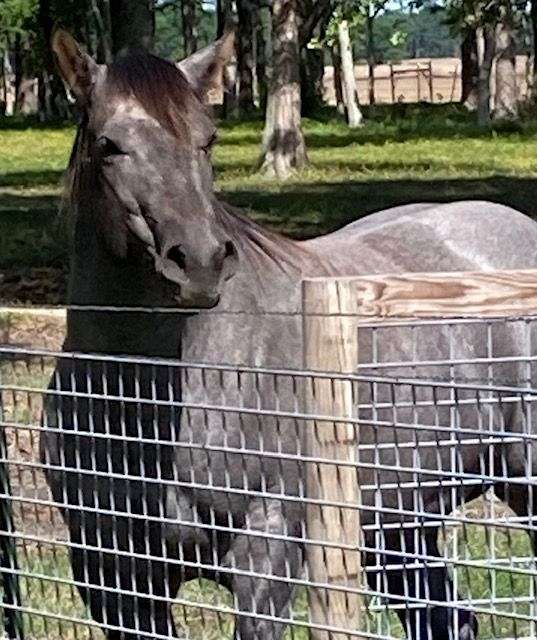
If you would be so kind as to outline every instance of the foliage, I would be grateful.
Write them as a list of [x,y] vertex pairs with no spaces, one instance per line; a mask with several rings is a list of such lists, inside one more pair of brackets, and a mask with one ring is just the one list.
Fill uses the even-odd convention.
[[457,34],[451,32],[446,20],[448,16],[445,8],[425,4],[417,8],[412,4],[399,8],[392,8],[392,3],[388,3],[383,0],[376,0],[370,3],[362,0],[343,0],[335,12],[326,33],[324,44],[330,46],[337,41],[337,25],[342,16],[348,20],[353,44],[355,60],[366,59],[370,56],[366,26],[368,15],[374,22],[374,58],[377,63],[420,57],[450,57],[458,54],[460,38]]
[[[459,37],[451,32],[445,22],[446,18],[446,13],[444,9],[434,9],[430,7],[424,7],[415,11],[388,10],[378,16],[375,23],[376,39],[376,58],[379,63],[417,57],[447,57],[458,55]],[[366,58],[366,44],[363,34],[359,34],[355,41],[356,58]]]
[[[173,0],[157,6],[156,25],[155,52],[160,56],[170,60],[180,60],[185,56],[182,36],[183,30],[179,0]],[[204,2],[199,2],[197,7],[199,20],[198,31],[198,41],[201,48],[214,40],[217,20],[213,5]]]
[[34,25],[32,24],[38,9],[38,0],[3,0],[0,4],[0,51],[7,48],[15,35],[25,35]]
[[453,30],[458,33],[463,32],[468,29],[473,29],[491,25],[495,25],[503,19],[505,15],[512,12],[519,20],[526,10],[527,4],[527,0],[446,0],[447,23],[450,24]]

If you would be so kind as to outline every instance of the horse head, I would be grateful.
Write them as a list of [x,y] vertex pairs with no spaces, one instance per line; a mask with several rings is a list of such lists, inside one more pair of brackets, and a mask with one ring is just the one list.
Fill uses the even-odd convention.
[[221,78],[223,68],[233,51],[233,37],[231,33],[177,65],[142,51],[131,51],[109,65],[98,65],[67,32],[60,30],[53,35],[53,47],[61,74],[77,101],[82,113],[82,120],[71,162],[71,201],[88,230],[92,231],[113,260],[139,263],[154,278],[155,290],[163,284],[174,304],[183,307],[212,307],[218,303],[222,283],[234,274],[237,250],[218,218],[218,205],[214,193],[211,151],[216,139],[216,129],[207,106],[207,95]]

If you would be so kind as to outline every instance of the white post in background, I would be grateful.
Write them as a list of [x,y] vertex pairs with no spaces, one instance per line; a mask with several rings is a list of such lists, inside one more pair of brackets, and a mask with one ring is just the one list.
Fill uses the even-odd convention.
[[350,128],[356,128],[361,126],[363,122],[363,117],[359,107],[357,94],[354,62],[348,24],[348,20],[341,20],[338,26],[338,31],[339,43],[344,90],[344,97],[347,115],[348,124]]
[[5,115],[10,116],[14,115],[16,98],[15,93],[15,77],[8,52],[6,51],[4,55],[4,78],[5,86],[4,90],[5,94]]

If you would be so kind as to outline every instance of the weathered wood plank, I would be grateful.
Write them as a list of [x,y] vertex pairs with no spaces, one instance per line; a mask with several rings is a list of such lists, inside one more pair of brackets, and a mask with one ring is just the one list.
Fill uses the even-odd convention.
[[[345,303],[345,313],[365,317],[433,318],[452,317],[500,317],[537,314],[537,269],[512,271],[433,273],[412,273],[363,276],[352,278],[318,278],[306,280],[311,299],[323,297],[329,282],[336,291],[331,295],[342,295]],[[309,313],[323,313],[318,309]]]
[[[357,328],[355,318],[336,315],[346,312],[348,301],[345,296],[345,289],[332,281],[312,285],[308,282],[304,283],[303,300],[305,314],[304,333],[304,364],[309,370],[354,371],[357,363]],[[307,455],[333,460],[335,464],[309,464],[307,472],[307,497],[330,501],[344,502],[354,507],[360,503],[359,487],[356,468],[337,466],[337,461],[356,461],[358,440],[355,425],[347,423],[314,422],[307,425]],[[310,581],[318,583],[358,588],[361,583],[360,556],[358,551],[324,547],[320,545],[307,545],[307,560]],[[355,508],[341,508],[307,505],[307,537],[311,539],[358,547],[360,536],[359,511]],[[324,625],[355,631],[361,629],[361,603],[358,595],[329,589],[311,588],[309,592],[310,620],[313,624]],[[314,379],[308,399],[309,408],[317,414],[353,417],[356,405],[352,382]],[[350,636],[344,633],[330,634],[315,628],[310,635],[313,640],[348,640]]]

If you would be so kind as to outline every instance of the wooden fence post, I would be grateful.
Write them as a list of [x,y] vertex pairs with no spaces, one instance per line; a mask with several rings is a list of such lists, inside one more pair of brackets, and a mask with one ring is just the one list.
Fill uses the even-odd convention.
[[[316,504],[307,506],[307,538],[333,544],[352,545],[352,550],[307,544],[307,563],[311,582],[350,588],[356,590],[361,586],[360,554],[357,547],[361,538],[359,510],[360,498],[357,468],[353,466],[339,466],[336,461],[356,462],[358,458],[358,430],[356,425],[344,422],[315,421],[308,423],[306,443],[308,456],[331,460],[335,463],[307,464],[307,498],[349,504],[351,508],[322,506]],[[344,282],[321,279],[303,282],[304,344],[304,365],[309,371],[354,372],[358,363],[356,318],[337,316],[351,309],[352,301],[345,295],[353,290]],[[324,625],[356,632],[361,630],[361,599],[358,593],[318,588],[309,588],[310,622],[314,625]],[[309,410],[314,414],[346,418],[356,415],[354,386],[351,381],[314,378],[308,396]],[[351,640],[348,633],[329,633],[320,629],[311,629],[311,640]]]
[[390,78],[391,94],[392,104],[396,104],[396,91],[395,80],[393,64],[391,62],[389,66],[390,68]]

